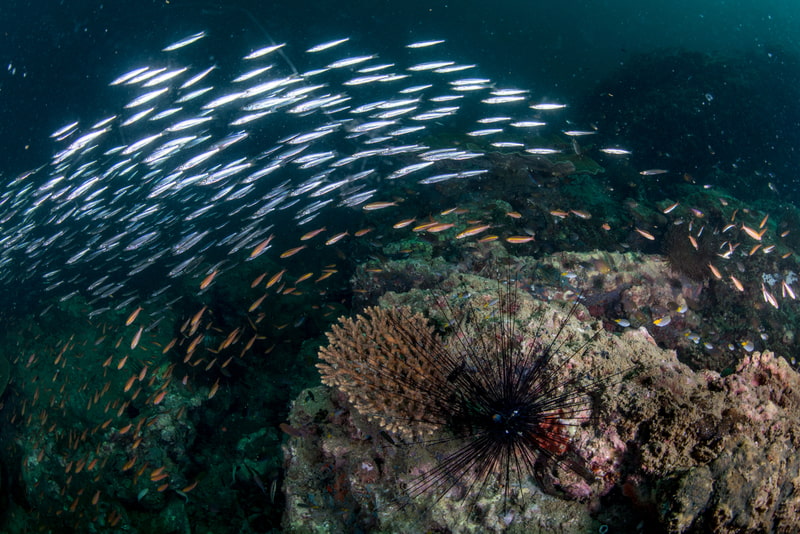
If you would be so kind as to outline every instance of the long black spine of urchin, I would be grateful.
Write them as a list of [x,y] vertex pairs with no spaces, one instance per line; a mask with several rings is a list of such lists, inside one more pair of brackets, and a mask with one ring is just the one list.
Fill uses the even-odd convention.
[[593,477],[584,460],[571,448],[566,426],[583,424],[590,416],[589,394],[603,384],[603,380],[578,380],[565,366],[591,342],[592,336],[577,350],[566,351],[565,325],[578,306],[577,301],[554,334],[545,334],[546,313],[532,332],[516,325],[520,290],[511,282],[497,282],[497,297],[491,306],[479,308],[473,299],[438,294],[435,299],[449,331],[445,337],[432,332],[429,320],[405,307],[368,309],[356,319],[345,319],[328,334],[330,345],[320,350],[323,381],[344,391],[357,409],[403,440],[418,442],[438,457],[437,464],[409,483],[410,495],[432,494],[437,502],[457,484],[476,500],[490,481],[497,480],[503,489],[504,508],[512,495],[512,482],[522,483],[541,466],[558,465],[591,481]]
[[[589,481],[593,478],[583,459],[570,450],[568,437],[562,432],[565,426],[580,424],[590,416],[587,394],[601,385],[601,380],[580,388],[575,379],[562,377],[564,368],[575,355],[584,351],[591,339],[571,354],[561,354],[565,341],[562,336],[566,322],[578,305],[577,300],[556,333],[544,343],[541,339],[545,324],[543,319],[532,334],[533,340],[525,340],[514,325],[513,316],[518,304],[518,289],[510,281],[498,284],[500,316],[491,321],[480,318],[478,309],[467,301],[465,310],[457,310],[456,305],[444,298],[441,310],[454,328],[449,337],[451,345],[423,356],[434,361],[441,371],[434,381],[410,383],[411,387],[422,387],[430,397],[430,410],[422,420],[442,427],[443,435],[424,441],[429,445],[453,445],[436,466],[413,481],[408,489],[413,496],[431,492],[439,499],[457,484],[467,482],[467,492],[478,495],[494,473],[499,474],[504,493],[504,506],[511,494],[511,482],[533,474],[537,463],[546,459],[574,472]],[[463,322],[453,321],[459,314],[463,311]]]

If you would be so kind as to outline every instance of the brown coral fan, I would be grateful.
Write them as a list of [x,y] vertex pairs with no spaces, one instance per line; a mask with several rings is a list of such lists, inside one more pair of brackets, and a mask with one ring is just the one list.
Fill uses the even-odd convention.
[[319,357],[328,363],[317,364],[324,384],[340,389],[358,410],[380,426],[401,437],[411,439],[431,432],[439,426],[424,421],[431,408],[431,398],[423,394],[443,378],[430,355],[443,351],[440,341],[434,335],[426,319],[419,313],[412,314],[408,308],[394,309],[371,307],[355,319],[345,318],[327,334],[329,345],[320,349]]

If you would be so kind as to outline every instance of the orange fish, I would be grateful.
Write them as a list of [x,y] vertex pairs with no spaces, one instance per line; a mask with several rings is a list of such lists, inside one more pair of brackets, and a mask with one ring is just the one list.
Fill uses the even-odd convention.
[[296,280],[295,284],[298,284],[308,279],[313,276],[313,272],[309,272],[301,276]]
[[309,232],[301,236],[300,240],[303,241],[311,239],[316,236],[322,232],[326,231],[326,229],[327,228],[323,227]]
[[282,276],[286,273],[287,269],[283,269],[270,278],[265,287],[270,288],[281,280]]
[[736,289],[741,292],[744,292],[744,286],[735,276],[731,275],[730,276],[731,281]]
[[410,219],[405,219],[398,222],[393,225],[394,230],[395,229],[400,229],[408,226],[416,221],[416,218],[408,218]]
[[270,243],[274,237],[274,234],[271,234],[269,237],[260,243],[254,248],[249,257],[252,259],[258,256],[263,253],[266,248]]
[[636,227],[634,230],[645,238],[652,241],[656,239],[655,238],[654,236],[648,232],[643,230]]
[[260,284],[263,280],[266,275],[266,273],[267,272],[263,273],[259,276],[252,282],[250,288],[254,288]]
[[388,207],[397,206],[397,202],[387,202],[375,202],[364,205],[362,209],[365,211],[370,211],[383,209]]
[[527,243],[534,240],[534,236],[510,236],[505,239],[508,243],[517,244]]
[[322,275],[315,280],[315,284],[326,279],[338,271],[334,270],[326,270]]
[[164,348],[162,351],[162,354],[166,354],[169,350],[173,348],[177,341],[177,338],[173,338]]
[[306,245],[302,245],[302,246],[297,247],[287,250],[280,254],[280,258],[287,258],[293,256],[307,247]]
[[122,470],[122,471],[126,471],[132,468],[135,464],[137,460],[137,456],[133,456],[130,460],[123,465]]
[[791,299],[795,300],[796,299],[796,295],[795,293],[789,284],[784,280],[783,279],[781,283],[782,285],[782,295],[784,298],[788,295]]
[[144,308],[138,307],[130,314],[125,323],[125,326],[128,326],[133,323],[136,319],[138,315],[142,310]]
[[155,396],[153,400],[153,404],[156,405],[160,404],[163,400],[167,392],[166,389],[163,389]]
[[215,270],[214,271],[205,277],[201,282],[199,287],[201,290],[205,289],[211,284],[218,272],[219,271]]
[[591,219],[591,214],[588,212],[583,210],[579,210],[571,209],[570,212],[571,213],[577,216],[582,219]]
[[219,379],[217,379],[214,384],[209,391],[208,395],[208,399],[212,399],[214,397],[217,392],[219,388]]
[[251,312],[258,308],[264,299],[265,299],[267,295],[266,293],[252,303],[247,312]]
[[478,225],[480,226],[475,226],[468,228],[456,235],[456,239],[460,239],[477,235],[489,229],[491,225]]
[[124,392],[126,392],[130,390],[138,376],[134,375],[129,378],[124,387]]
[[430,233],[438,233],[449,229],[455,226],[453,223],[441,223],[439,224],[435,224],[428,226],[425,230]]
[[673,210],[679,206],[679,202],[675,202],[675,203],[669,206],[662,210],[663,215],[664,214],[668,214],[673,211]]
[[350,233],[345,231],[345,232],[340,233],[335,235],[326,241],[325,246],[334,244],[342,239]]
[[761,241],[763,234],[767,231],[765,229],[760,232],[755,231],[754,229],[750,228],[743,224],[742,224],[741,228],[748,236],[757,241]]
[[373,228],[364,228],[355,232],[354,235],[356,237],[361,237],[367,234],[373,230]]

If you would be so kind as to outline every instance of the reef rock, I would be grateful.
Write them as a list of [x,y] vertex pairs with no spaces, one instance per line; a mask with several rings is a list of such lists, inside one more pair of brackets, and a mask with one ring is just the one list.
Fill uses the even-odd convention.
[[[294,403],[286,430],[290,437],[284,447],[286,470],[284,488],[287,504],[283,527],[289,532],[401,531],[472,532],[589,532],[608,524],[609,531],[722,532],[793,532],[800,509],[800,462],[794,454],[800,444],[800,377],[785,360],[770,353],[751,352],[728,377],[709,370],[695,371],[678,360],[674,351],[659,348],[645,327],[610,332],[581,305],[569,316],[570,303],[535,300],[527,285],[521,285],[514,320],[521,322],[520,332],[559,332],[560,351],[572,354],[569,372],[605,381],[605,387],[592,394],[592,417],[574,429],[569,446],[597,477],[592,483],[563,468],[553,468],[524,483],[504,506],[501,488],[490,478],[484,487],[457,484],[439,500],[425,495],[408,498],[407,485],[438,460],[424,443],[404,443],[368,422],[368,418],[348,405],[342,393],[322,387],[304,391]],[[475,302],[477,310],[495,303],[499,282],[472,275],[454,275],[442,285]],[[388,293],[380,300],[383,306],[408,305],[417,310],[430,309],[437,292],[414,290],[402,294]],[[477,492],[472,508],[463,504]],[[644,279],[640,284],[658,283]]]

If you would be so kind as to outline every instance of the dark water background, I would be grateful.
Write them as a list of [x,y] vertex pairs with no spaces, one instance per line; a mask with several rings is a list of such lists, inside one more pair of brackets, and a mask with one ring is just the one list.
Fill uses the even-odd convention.
[[54,151],[48,135],[62,125],[82,117],[87,122],[119,111],[119,96],[106,83],[134,66],[146,65],[167,42],[204,29],[210,32],[202,48],[204,63],[238,60],[248,47],[264,45],[267,33],[278,42],[288,41],[287,54],[299,56],[308,45],[343,36],[358,36],[361,50],[396,50],[413,39],[447,38],[447,56],[480,65],[483,72],[498,83],[529,88],[534,95],[571,101],[582,97],[633,55],[668,48],[734,56],[739,54],[766,55],[776,50],[798,53],[797,25],[800,20],[800,4],[789,0],[640,2],[629,0],[602,1],[592,0],[489,2],[470,0],[444,2],[350,1],[243,1],[216,3],[173,1],[102,2],[68,1],[21,2],[4,0],[0,9],[0,173],[7,177],[44,163]]

